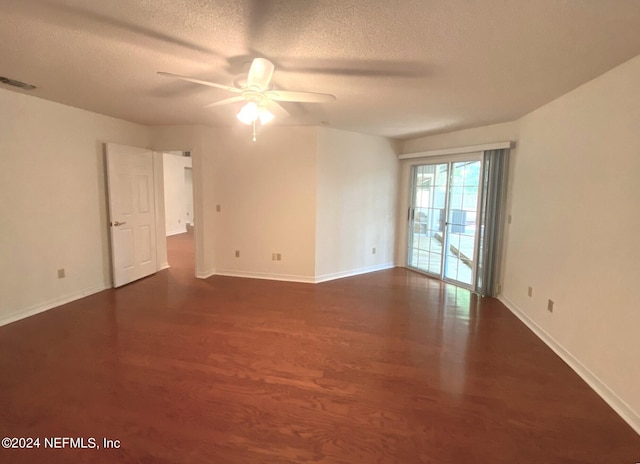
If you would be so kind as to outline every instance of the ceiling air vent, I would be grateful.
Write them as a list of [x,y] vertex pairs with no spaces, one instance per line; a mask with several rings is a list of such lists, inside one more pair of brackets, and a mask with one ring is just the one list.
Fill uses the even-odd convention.
[[0,83],[16,87],[25,90],[32,90],[36,89],[36,86],[19,81],[0,76]]

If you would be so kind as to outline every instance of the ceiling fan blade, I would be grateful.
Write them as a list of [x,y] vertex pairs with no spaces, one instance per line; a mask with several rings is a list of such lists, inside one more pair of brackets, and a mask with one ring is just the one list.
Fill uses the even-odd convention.
[[265,103],[265,108],[269,111],[277,118],[284,118],[289,117],[289,113],[280,105],[274,101],[272,100],[267,100],[266,105]]
[[267,90],[274,71],[274,66],[270,61],[263,58],[255,58],[252,62],[248,75],[247,82],[248,87],[257,89],[261,91]]
[[157,74],[167,77],[171,77],[186,81],[203,85],[217,88],[229,91],[236,93],[242,93],[242,90],[237,88],[216,83],[192,78],[187,76],[185,76],[164,72],[158,72]]
[[321,103],[335,101],[336,97],[334,95],[318,93],[294,91],[285,91],[275,90],[271,91],[265,92],[268,98],[276,101],[293,102],[306,102]]
[[244,96],[240,95],[240,96],[231,97],[226,99],[221,100],[204,106],[203,108],[207,108],[229,104],[241,101],[245,101],[245,100]]

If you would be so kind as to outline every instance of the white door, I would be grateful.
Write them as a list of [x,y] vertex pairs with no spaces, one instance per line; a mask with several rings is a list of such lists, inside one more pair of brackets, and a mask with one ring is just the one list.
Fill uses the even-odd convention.
[[111,246],[111,262],[114,287],[118,287],[157,272],[156,247],[156,225],[153,168],[153,155],[150,150],[114,144],[106,144],[107,176]]

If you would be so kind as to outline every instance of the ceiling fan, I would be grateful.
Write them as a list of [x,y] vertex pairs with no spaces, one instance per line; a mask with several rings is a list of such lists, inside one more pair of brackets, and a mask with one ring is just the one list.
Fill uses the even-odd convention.
[[262,126],[273,120],[276,114],[280,116],[288,116],[288,112],[277,102],[323,103],[336,100],[336,96],[329,94],[299,91],[277,90],[272,89],[271,81],[275,67],[270,61],[264,58],[255,58],[252,62],[246,79],[236,79],[233,86],[226,85],[165,72],[157,72],[161,75],[229,91],[238,95],[231,97],[206,105],[205,108],[213,107],[245,101],[246,103],[237,115],[238,119],[245,124],[253,126],[253,139],[255,142],[255,126],[258,120]]

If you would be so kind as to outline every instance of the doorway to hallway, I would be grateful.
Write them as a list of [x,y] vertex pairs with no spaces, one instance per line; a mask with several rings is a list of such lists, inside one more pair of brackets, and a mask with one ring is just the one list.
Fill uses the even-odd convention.
[[187,265],[192,277],[195,272],[195,252],[194,229],[195,224],[194,211],[193,170],[191,155],[190,151],[170,151],[162,153],[164,192],[165,227],[167,246],[167,262],[171,268],[183,268]]

